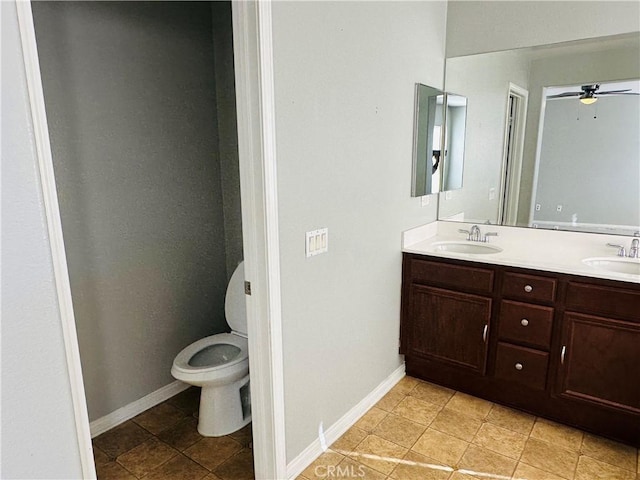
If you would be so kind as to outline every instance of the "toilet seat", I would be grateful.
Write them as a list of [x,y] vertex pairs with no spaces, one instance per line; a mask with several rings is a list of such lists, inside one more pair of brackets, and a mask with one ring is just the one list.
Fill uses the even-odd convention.
[[[222,333],[203,338],[191,344],[182,350],[176,357],[174,361],[173,368],[177,372],[188,374],[202,374],[213,373],[217,371],[222,371],[238,364],[244,361],[248,361],[248,342],[246,338],[232,333]],[[189,363],[194,356],[209,347],[226,344],[237,348],[239,352],[227,361],[223,363],[218,363],[214,365],[194,366]]]

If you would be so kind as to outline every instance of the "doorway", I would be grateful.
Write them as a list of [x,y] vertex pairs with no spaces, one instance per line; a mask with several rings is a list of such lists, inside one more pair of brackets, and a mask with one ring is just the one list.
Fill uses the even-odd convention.
[[[282,421],[281,360],[279,329],[279,306],[278,302],[279,274],[277,267],[270,267],[268,258],[277,258],[277,216],[274,211],[276,197],[273,164],[275,159],[268,146],[273,137],[273,125],[269,118],[273,113],[268,107],[272,97],[272,86],[269,79],[265,80],[255,75],[258,70],[269,73],[271,66],[271,56],[258,53],[258,46],[270,45],[270,6],[244,5],[233,5],[233,37],[240,52],[234,54],[239,67],[236,75],[240,148],[240,178],[242,185],[242,217],[256,220],[243,233],[247,278],[253,284],[252,297],[248,297],[249,324],[254,412],[254,434],[256,447],[260,453],[256,459],[256,470],[258,477],[280,477],[284,467],[284,438]],[[47,220],[52,237],[51,242],[56,262],[66,262],[62,241],[62,227],[57,208],[56,187],[53,177],[51,146],[49,142],[33,23],[30,3],[18,4],[25,61],[28,67],[28,79],[43,181],[43,191],[49,208]],[[73,309],[67,308],[62,322],[67,324],[65,338],[67,357],[74,396],[78,435],[85,476],[92,477],[92,463],[86,436],[87,418],[83,411],[84,390],[77,360],[77,342],[74,329]],[[70,300],[71,294],[64,265],[60,264],[55,273],[59,291]],[[60,188],[58,192],[60,198],[69,192]],[[123,183],[130,181],[128,177],[120,176]],[[76,44],[71,40],[67,46],[72,49]],[[261,121],[258,129],[253,122]],[[99,249],[92,255],[101,255]],[[261,197],[260,189],[267,194]],[[258,34],[258,22],[262,28]]]

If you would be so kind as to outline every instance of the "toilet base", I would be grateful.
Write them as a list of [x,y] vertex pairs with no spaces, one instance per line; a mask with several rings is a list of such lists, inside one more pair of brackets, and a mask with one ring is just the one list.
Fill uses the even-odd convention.
[[247,376],[235,382],[225,385],[209,386],[203,385],[201,391],[198,425],[197,429],[200,434],[207,437],[214,437],[223,436],[235,432],[251,422],[250,405],[245,405],[245,412],[243,412],[243,402],[241,398],[241,389],[249,384],[249,374]]

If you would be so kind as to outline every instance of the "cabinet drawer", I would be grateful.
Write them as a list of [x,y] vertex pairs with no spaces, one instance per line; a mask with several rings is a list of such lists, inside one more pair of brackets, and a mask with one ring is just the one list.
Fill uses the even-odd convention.
[[492,292],[493,288],[494,272],[491,270],[480,268],[465,266],[454,265],[445,263],[414,259],[411,263],[411,277],[413,282],[422,283],[453,288],[459,288],[463,290],[475,292],[488,293]]
[[615,288],[598,285],[573,282],[569,282],[567,290],[566,303],[566,309],[580,312],[604,315],[637,322],[640,323],[640,290],[634,290],[622,288]]
[[499,338],[513,342],[526,344],[545,349],[549,349],[552,329],[554,308],[511,301],[503,300],[501,304],[500,313]]
[[547,371],[549,354],[545,352],[500,342],[499,341],[497,351],[495,377],[520,384],[536,390],[545,390]]
[[557,280],[553,278],[524,274],[509,272],[505,272],[502,291],[504,296],[529,301],[552,302],[555,300]]

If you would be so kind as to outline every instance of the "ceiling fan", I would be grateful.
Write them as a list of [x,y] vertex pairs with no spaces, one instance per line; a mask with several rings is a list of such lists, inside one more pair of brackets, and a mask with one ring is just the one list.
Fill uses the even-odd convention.
[[579,97],[581,102],[588,105],[596,102],[599,96],[604,95],[640,95],[640,93],[631,92],[631,89],[603,91],[599,91],[600,84],[593,84],[589,85],[583,85],[580,92],[565,92],[558,94],[548,96],[547,98]]

